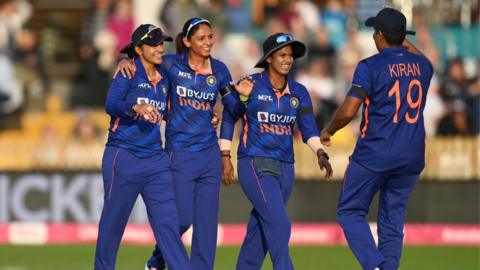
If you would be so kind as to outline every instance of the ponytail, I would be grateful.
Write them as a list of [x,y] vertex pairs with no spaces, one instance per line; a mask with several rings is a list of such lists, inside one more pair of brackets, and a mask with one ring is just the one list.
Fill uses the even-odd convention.
[[123,48],[120,52],[127,55],[130,59],[132,59],[136,57],[138,57],[138,55],[135,50],[135,45],[133,43],[129,43],[128,45]]
[[176,52],[178,54],[182,54],[186,52],[187,51],[187,47],[185,45],[183,41],[183,37],[184,37],[182,32],[178,33],[175,40]]

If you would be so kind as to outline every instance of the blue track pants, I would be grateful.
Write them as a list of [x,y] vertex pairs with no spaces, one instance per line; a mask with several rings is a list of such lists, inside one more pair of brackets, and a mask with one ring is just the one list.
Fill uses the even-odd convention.
[[138,158],[127,151],[120,148],[108,146],[104,152],[102,168],[105,194],[104,199],[104,206],[101,216],[95,256],[95,270],[115,270],[116,256],[129,217],[138,195],[142,196],[147,209],[149,221],[154,233],[156,241],[164,256],[169,269],[175,269],[180,270],[191,269],[188,260],[188,255],[178,233],[179,223],[176,206],[169,157],[164,153],[148,158]]
[[[342,227],[350,248],[364,270],[372,270],[377,267],[383,270],[393,270],[398,268],[402,251],[404,220],[408,201],[414,189],[419,178],[418,174],[377,173],[369,170],[352,160],[346,171],[342,190],[340,195],[337,213],[337,220]],[[380,192],[379,207],[377,219],[378,247],[376,245],[368,224],[366,220],[372,200],[377,192]]]
[[247,227],[247,233],[241,248],[237,263],[237,270],[252,270],[261,269],[263,263],[268,250],[275,270],[287,270],[294,269],[289,253],[288,246],[291,229],[291,223],[286,211],[286,205],[293,189],[295,177],[294,168],[294,164],[291,163],[281,162],[281,176],[264,175],[255,169],[252,157],[238,159],[238,173],[241,186],[245,194],[253,206]]
[[[218,222],[219,197],[221,178],[221,165],[220,152],[218,144],[210,148],[197,152],[174,151],[170,152],[176,200],[180,223],[180,234],[186,232],[193,223],[191,255],[190,261],[192,269],[199,270],[213,270],[215,258],[217,237]],[[147,262],[147,266],[155,266],[159,269],[164,269],[164,261],[157,246],[151,258]]]

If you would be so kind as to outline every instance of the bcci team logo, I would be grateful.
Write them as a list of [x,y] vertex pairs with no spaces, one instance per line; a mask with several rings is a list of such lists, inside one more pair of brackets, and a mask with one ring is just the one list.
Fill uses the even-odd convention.
[[206,78],[206,83],[210,86],[214,86],[216,83],[216,77],[213,75],[211,75]]
[[259,111],[261,112],[257,112],[257,116],[258,122],[262,122],[266,123],[268,122],[268,118],[269,116],[268,112],[263,112]]
[[290,100],[290,106],[295,109],[296,108],[299,106],[299,99],[295,97],[291,97]]
[[177,94],[182,97],[186,97],[187,92],[185,87],[179,86],[177,86]]
[[162,88],[162,93],[165,95],[167,93],[165,85],[162,85],[161,90]]

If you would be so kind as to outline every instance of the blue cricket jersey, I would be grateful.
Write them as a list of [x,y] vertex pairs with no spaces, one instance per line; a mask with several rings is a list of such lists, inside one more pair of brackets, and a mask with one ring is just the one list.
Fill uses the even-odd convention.
[[314,136],[319,136],[319,134],[313,114],[311,99],[305,87],[301,84],[289,79],[287,83],[287,88],[282,92],[274,90],[268,77],[268,73],[266,71],[252,75],[254,82],[254,87],[249,97],[248,102],[243,111],[243,115],[234,112],[241,112],[237,109],[239,104],[243,105],[240,101],[236,92],[224,96],[224,104],[230,108],[230,110],[224,110],[222,121],[221,134],[221,138],[231,140],[233,135],[233,129],[235,121],[242,116],[243,119],[243,128],[238,149],[238,157],[253,156],[269,157],[286,162],[294,163],[293,138],[295,125],[297,125],[301,133],[304,142]]
[[213,115],[213,111],[219,90],[229,85],[232,81],[230,73],[224,63],[213,58],[210,58],[211,64],[211,74],[201,73],[192,69],[188,62],[188,53],[165,56],[162,66],[168,74],[170,82],[169,103],[169,118],[167,122],[166,133],[166,150],[197,151],[202,150],[217,144],[218,139],[214,128],[211,122]]
[[352,159],[368,169],[378,172],[420,173],[424,167],[425,151],[425,136],[423,112],[425,105],[428,90],[433,73],[433,68],[429,60],[425,57],[408,52],[405,47],[394,47],[381,50],[378,54],[362,60],[357,66],[354,74],[351,91],[347,94],[364,100],[360,134],[353,154]]
[[148,77],[140,59],[138,58],[134,60],[137,71],[132,79],[125,78],[122,76],[116,76],[111,82],[106,101],[106,111],[111,117],[107,146],[113,146],[128,150],[139,158],[150,157],[163,151],[161,138],[160,127],[161,120],[156,124],[145,121],[142,116],[137,116],[132,109],[133,104],[149,103],[155,106],[164,117],[167,109],[167,92],[169,84],[167,75],[156,66],[159,77],[156,81],[149,81]]

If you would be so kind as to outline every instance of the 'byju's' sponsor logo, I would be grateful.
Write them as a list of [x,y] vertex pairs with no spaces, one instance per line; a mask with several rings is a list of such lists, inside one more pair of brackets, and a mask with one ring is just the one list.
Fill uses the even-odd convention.
[[257,118],[259,122],[268,122],[268,115],[270,115],[266,112],[257,112]]
[[137,100],[137,104],[147,104],[149,103],[149,99],[148,98],[138,97]]
[[177,94],[182,97],[186,97],[186,92],[187,92],[185,87],[179,86],[177,86]]
[[187,72],[179,71],[178,73],[178,77],[189,79],[192,79],[192,75],[191,74]]
[[182,86],[178,86],[176,91],[179,97],[179,102],[180,106],[185,107],[191,107],[196,110],[205,111],[211,111],[212,102],[215,98],[215,93],[211,93],[199,91],[191,89]]
[[157,110],[162,111],[166,110],[166,103],[161,101],[152,100],[148,98],[142,97],[138,97],[137,100],[137,104],[150,104],[157,108]]
[[281,114],[277,114],[265,112],[257,112],[257,118],[259,122],[270,123],[275,123],[290,124],[295,122],[296,118],[296,116],[285,115]]
[[151,85],[148,83],[142,83],[136,86],[139,88],[142,89],[151,89]]
[[283,135],[292,136],[293,124],[296,118],[295,116],[283,115],[265,112],[257,112],[257,118],[259,123],[260,133],[268,133],[278,135]]
[[198,99],[203,100],[207,100],[211,101],[215,99],[215,93],[211,93],[195,90],[191,89],[181,86],[177,86],[177,94],[182,97],[185,97]]

